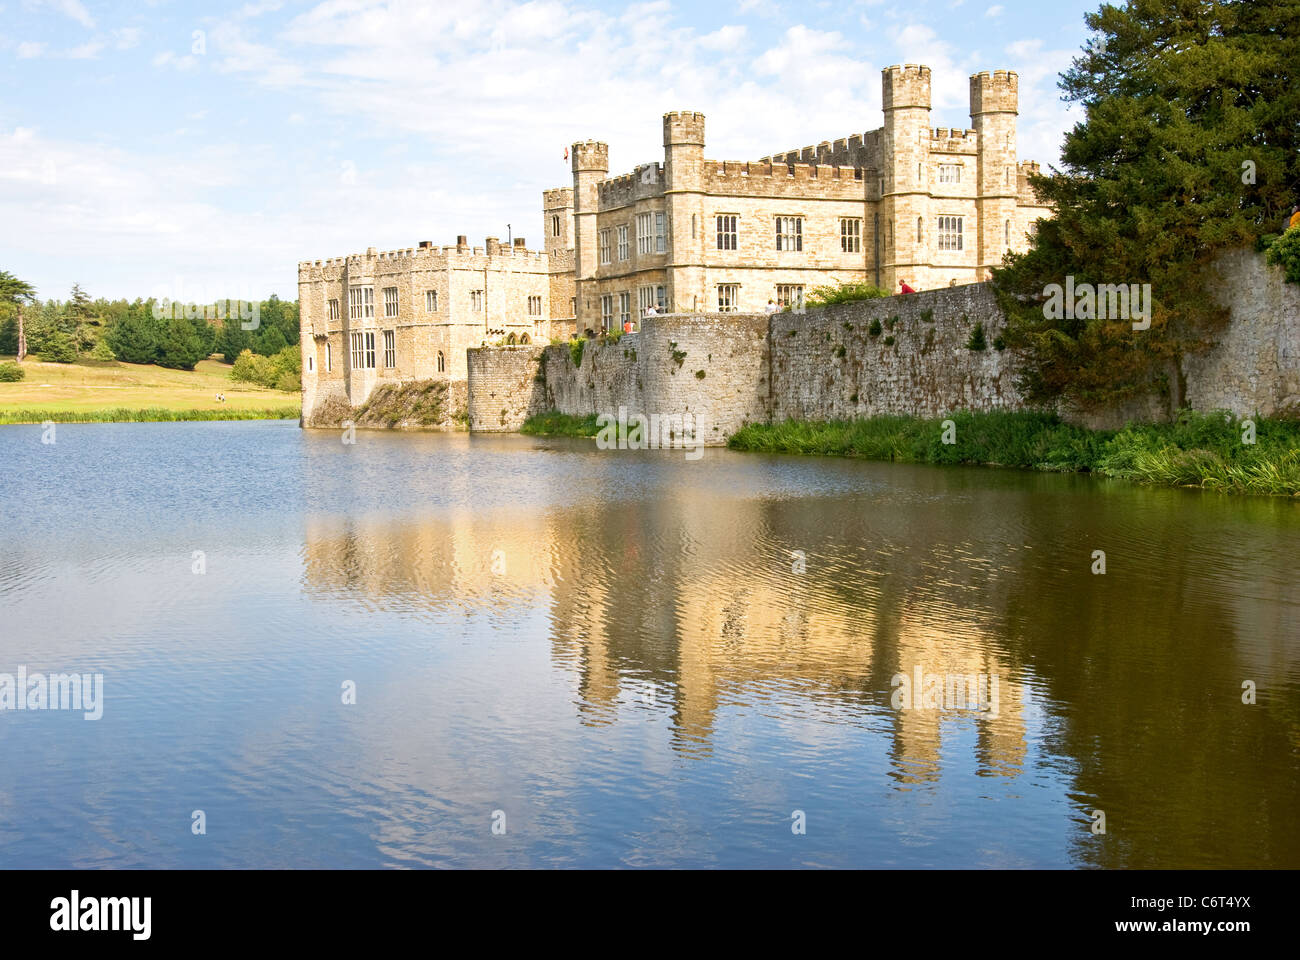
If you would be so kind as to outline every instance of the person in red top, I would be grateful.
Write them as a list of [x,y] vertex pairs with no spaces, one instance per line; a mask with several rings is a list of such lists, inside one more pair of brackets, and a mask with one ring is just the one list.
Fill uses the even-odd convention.
[[910,286],[906,280],[900,279],[899,283],[901,288],[900,293],[903,294],[910,294],[918,292]]

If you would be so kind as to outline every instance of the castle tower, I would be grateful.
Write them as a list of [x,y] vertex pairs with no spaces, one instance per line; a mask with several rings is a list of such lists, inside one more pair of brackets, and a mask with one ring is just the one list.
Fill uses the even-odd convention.
[[586,328],[596,329],[599,322],[599,308],[596,303],[587,301],[593,296],[588,292],[598,269],[598,239],[597,235],[598,183],[608,177],[608,144],[595,141],[584,141],[572,144],[573,198],[573,238],[575,273],[575,292],[579,335]]
[[[569,321],[576,316],[576,301],[574,267],[574,193],[571,187],[543,190],[544,249],[549,276],[551,336],[563,337],[573,330]],[[557,320],[563,320],[563,326],[556,326]]]
[[988,278],[988,269],[1001,263],[1003,254],[1011,245],[1008,238],[1014,236],[1017,198],[1016,121],[1018,102],[1018,80],[1016,72],[997,70],[981,72],[970,77],[970,116],[978,137],[977,232],[977,263],[980,279]]
[[917,238],[916,219],[928,220],[928,187],[925,174],[928,168],[931,94],[931,72],[929,66],[908,64],[891,66],[882,70],[882,90],[884,153],[882,168],[884,183],[880,208],[882,237],[880,278],[885,289],[896,293],[900,276],[917,283],[916,266],[931,260],[924,253],[924,244],[930,231],[924,231],[920,243]]
[[704,287],[703,238],[706,232],[703,205],[703,179],[705,131],[705,117],[701,112],[675,111],[663,115],[663,139],[665,162],[665,204],[669,225],[668,298],[671,311],[706,310],[711,302]]
[[574,213],[573,188],[565,188],[543,190],[544,238],[544,251],[550,257],[572,249],[574,245]]

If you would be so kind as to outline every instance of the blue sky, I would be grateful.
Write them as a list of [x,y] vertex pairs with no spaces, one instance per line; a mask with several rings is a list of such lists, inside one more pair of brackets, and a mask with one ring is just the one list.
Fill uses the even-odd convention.
[[242,2],[0,0],[0,267],[36,284],[40,296],[63,298],[74,281],[96,296],[295,297],[297,261],[470,237],[515,235],[541,247],[540,191],[572,183],[563,148],[576,139],[608,141],[613,174],[662,157],[660,116],[669,109],[693,109],[707,114],[707,157],[742,160],[880,127],[880,69],[912,61],[933,67],[933,126],[968,127],[967,82],[976,70],[1008,68],[1020,74],[1020,158],[1055,163],[1062,133],[1077,119],[1060,100],[1055,78],[1089,37],[1082,16],[1100,1],[884,0],[596,3],[573,0]]

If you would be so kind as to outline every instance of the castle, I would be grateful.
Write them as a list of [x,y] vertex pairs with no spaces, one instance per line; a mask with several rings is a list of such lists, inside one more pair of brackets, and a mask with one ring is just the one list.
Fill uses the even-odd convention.
[[970,77],[970,129],[930,128],[930,68],[908,64],[882,70],[883,126],[873,131],[744,162],[706,160],[703,114],[674,111],[663,116],[664,159],[610,179],[607,144],[587,140],[572,145],[573,186],[543,191],[544,250],[530,252],[522,239],[470,248],[462,235],[455,247],[420,247],[299,263],[304,423],[325,399],[361,405],[379,383],[431,379],[464,384],[467,348],[493,343],[510,344],[618,330],[648,313],[750,313],[801,303],[807,291],[837,282],[867,282],[896,293],[904,280],[917,290],[980,281],[1011,250],[1023,250],[1037,220],[1051,213],[1028,186],[1038,164],[1016,160],[1017,74],[1007,71],[982,72]]

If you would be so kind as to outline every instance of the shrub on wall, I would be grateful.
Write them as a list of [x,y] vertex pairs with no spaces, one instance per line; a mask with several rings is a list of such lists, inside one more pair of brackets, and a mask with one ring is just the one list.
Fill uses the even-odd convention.
[[839,284],[814,288],[805,299],[805,306],[817,306],[875,299],[888,296],[888,292],[866,282],[843,282]]
[[1282,266],[1287,282],[1300,283],[1300,226],[1288,230],[1269,245],[1266,252],[1266,260],[1269,264]]

